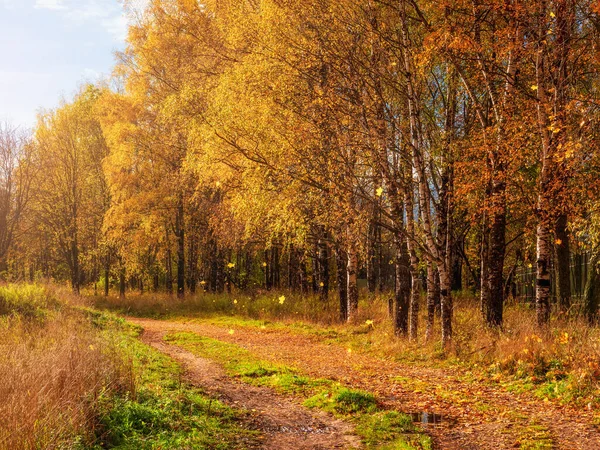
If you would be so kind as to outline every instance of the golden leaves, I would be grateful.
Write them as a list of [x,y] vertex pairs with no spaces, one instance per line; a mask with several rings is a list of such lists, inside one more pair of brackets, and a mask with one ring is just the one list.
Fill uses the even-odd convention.
[[560,334],[556,341],[558,344],[563,345],[568,345],[571,340],[572,339],[567,332],[564,332]]

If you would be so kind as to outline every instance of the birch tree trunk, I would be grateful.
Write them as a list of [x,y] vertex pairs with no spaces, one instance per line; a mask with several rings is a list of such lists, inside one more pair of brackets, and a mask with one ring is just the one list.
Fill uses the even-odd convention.
[[396,237],[397,244],[396,253],[395,275],[396,279],[395,288],[394,327],[395,334],[398,336],[405,336],[408,332],[409,310],[411,294],[411,283],[410,260],[405,242],[401,235]]
[[340,321],[345,323],[348,319],[348,297],[347,292],[348,284],[346,279],[347,275],[347,259],[346,254],[339,244],[336,248],[336,263],[337,279],[340,310]]
[[435,317],[436,307],[439,302],[440,293],[439,286],[439,274],[437,270],[431,262],[427,262],[427,316],[426,339],[428,341],[432,339],[433,335]]
[[358,311],[358,291],[357,280],[358,256],[355,250],[349,247],[347,254],[347,321],[350,322],[355,319]]

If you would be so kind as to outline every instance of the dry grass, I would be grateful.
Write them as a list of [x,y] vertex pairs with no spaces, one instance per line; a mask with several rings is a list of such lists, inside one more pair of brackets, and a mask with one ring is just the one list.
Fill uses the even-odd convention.
[[[600,407],[600,328],[591,326],[581,317],[565,318],[555,314],[546,330],[537,327],[535,311],[530,305],[515,303],[508,304],[505,310],[505,320],[503,329],[489,329],[482,321],[477,302],[474,298],[466,296],[455,299],[454,337],[450,351],[443,352],[439,340],[439,318],[436,318],[435,338],[428,343],[425,339],[425,312],[421,310],[419,335],[417,340],[412,342],[405,338],[394,338],[386,307],[382,301],[363,302],[357,321],[360,325],[352,327],[350,333],[355,333],[369,329],[367,334],[354,339],[358,342],[366,343],[375,351],[384,356],[400,358],[418,364],[457,364],[502,383],[512,384],[515,380],[519,381],[518,386],[510,386],[516,390],[533,391],[538,397],[595,409]],[[374,325],[368,328],[365,323],[373,319]],[[337,326],[337,330],[348,330],[347,326]]]
[[290,321],[304,321],[324,325],[333,325],[339,323],[339,307],[335,301],[324,302],[317,296],[311,295],[293,294],[286,291],[268,291],[258,290],[248,293],[219,294],[201,293],[194,295],[187,295],[184,299],[180,299],[175,296],[162,293],[148,293],[144,294],[132,293],[123,298],[112,296],[107,297],[95,296],[91,297],[93,305],[101,309],[107,309],[129,315],[144,317],[201,316],[230,315],[240,315],[256,319]]
[[34,449],[71,448],[92,438],[97,421],[96,399],[107,393],[133,389],[133,380],[130,367],[119,355],[118,351],[99,334],[90,323],[89,319],[67,307],[56,299],[52,293],[40,287],[30,286],[0,286],[0,399],[0,449]]

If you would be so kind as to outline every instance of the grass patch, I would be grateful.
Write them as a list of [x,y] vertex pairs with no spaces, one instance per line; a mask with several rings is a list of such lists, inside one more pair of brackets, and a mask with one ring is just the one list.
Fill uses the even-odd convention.
[[8,317],[6,316],[18,317],[26,321],[43,321],[51,314],[60,310],[63,305],[54,295],[46,289],[37,285],[22,285],[10,284],[12,285],[0,286],[0,316]]
[[546,427],[533,423],[519,429],[519,441],[515,444],[522,450],[549,450],[555,448],[551,435]]
[[406,449],[430,449],[432,444],[430,438],[416,427],[409,416],[393,411],[383,410],[375,397],[370,393],[345,387],[337,382],[325,379],[314,379],[306,376],[294,368],[259,360],[246,350],[234,344],[226,343],[187,332],[180,332],[167,335],[164,340],[182,347],[197,355],[214,360],[223,365],[228,375],[240,378],[244,382],[251,384],[270,387],[284,394],[296,395],[303,399],[306,407],[320,409],[331,413],[340,418],[352,421],[355,425],[357,434],[361,437],[367,448]]
[[370,414],[379,411],[375,398],[372,394],[358,390],[354,390],[343,387],[336,383],[332,383],[328,389],[321,391],[304,401],[304,405],[310,408],[317,408],[331,413],[337,416],[347,417],[357,415]]
[[121,333],[120,343],[123,351],[131,356],[137,378],[137,390],[134,396],[107,397],[103,401],[102,407],[101,430],[96,448],[139,449],[188,448],[217,449],[242,449],[257,440],[257,433],[244,428],[241,420],[244,414],[208,397],[199,389],[191,387],[183,382],[181,369],[174,361],[135,339],[136,330],[126,333]]

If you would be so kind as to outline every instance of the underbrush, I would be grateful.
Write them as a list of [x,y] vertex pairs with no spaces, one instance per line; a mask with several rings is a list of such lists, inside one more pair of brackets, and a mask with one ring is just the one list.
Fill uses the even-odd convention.
[[188,350],[197,355],[215,360],[222,364],[230,376],[238,377],[241,381],[251,384],[270,387],[282,393],[297,396],[304,400],[304,405],[310,408],[317,408],[331,413],[338,417],[351,421],[356,425],[356,432],[361,437],[367,448],[404,449],[431,449],[431,440],[413,424],[411,417],[395,411],[385,410],[371,393],[346,387],[339,383],[328,379],[315,379],[300,373],[296,369],[280,364],[273,364],[256,358],[249,352],[236,345],[204,337],[188,332],[168,334],[166,340]]
[[413,364],[460,367],[484,380],[500,383],[515,391],[532,391],[540,398],[592,409],[600,408],[600,329],[590,326],[578,317],[567,318],[554,315],[547,329],[540,332],[536,324],[535,312],[531,305],[512,303],[505,308],[505,322],[502,330],[487,328],[482,321],[477,300],[467,293],[460,293],[455,296],[454,336],[451,350],[442,350],[439,341],[439,320],[437,316],[433,337],[429,342],[425,338],[425,304],[421,306],[418,340],[412,342],[405,338],[395,336],[387,310],[389,294],[375,296],[362,293],[358,315],[352,324],[340,324],[338,320],[337,302],[333,296],[326,304],[317,296],[305,296],[283,292],[258,291],[250,295],[241,293],[227,294],[212,294],[202,293],[182,299],[162,294],[131,295],[124,299],[95,297],[94,301],[98,306],[128,314],[156,318],[195,318],[223,325],[234,325],[277,329],[311,335],[318,339],[341,343],[353,350],[370,352],[386,358],[392,357]]
[[66,308],[46,290],[37,286],[8,286],[0,288],[0,405],[0,449],[73,448],[94,440],[98,416],[97,400],[107,395],[121,395],[133,390],[133,379],[129,364],[93,328],[85,316]]
[[83,307],[80,299],[54,289],[31,285],[0,286],[0,428],[0,449],[100,449],[107,448],[136,449],[183,448],[227,449],[244,448],[255,438],[254,433],[245,429],[240,422],[241,413],[207,397],[201,391],[182,383],[181,369],[173,361],[139,342],[136,338],[139,331],[115,316]]
[[339,316],[337,304],[333,302],[323,302],[318,296],[310,295],[291,294],[287,292],[263,291],[257,291],[247,294],[219,294],[201,293],[180,299],[175,296],[161,293],[154,293],[142,294],[132,293],[123,298],[112,296],[107,297],[95,296],[90,297],[95,307],[134,316],[158,318],[164,318],[180,316],[190,316],[204,317],[226,315],[239,315],[256,319],[266,319],[306,321],[324,324],[336,324]]

